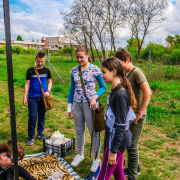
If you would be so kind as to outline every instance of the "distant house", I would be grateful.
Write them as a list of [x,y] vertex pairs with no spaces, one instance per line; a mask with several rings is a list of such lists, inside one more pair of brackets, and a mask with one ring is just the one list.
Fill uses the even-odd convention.
[[[12,40],[11,43],[12,46],[19,45],[26,49],[31,48],[33,48],[37,50],[37,48],[41,47],[40,48],[41,50],[43,45],[44,47],[44,43],[40,42],[36,42],[26,41],[22,41]],[[0,46],[1,46],[6,43],[5,40],[0,40]]]
[[61,49],[66,46],[73,46],[77,47],[78,45],[77,43],[73,41],[74,42],[69,43],[71,42],[68,42],[68,39],[64,37],[42,37],[41,40],[42,43],[44,43],[43,47],[45,48],[49,48],[49,50],[54,51],[60,50]]

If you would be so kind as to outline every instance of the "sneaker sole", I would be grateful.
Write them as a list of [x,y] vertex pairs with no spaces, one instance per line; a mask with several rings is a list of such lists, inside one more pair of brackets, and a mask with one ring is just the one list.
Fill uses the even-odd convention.
[[96,172],[98,168],[97,166],[97,169],[95,171],[91,169],[89,170],[92,172]]
[[37,139],[41,140],[45,140],[47,138],[42,139],[44,138],[37,137]]
[[74,167],[78,166],[81,162],[81,161],[85,160],[83,158],[78,164],[74,166],[74,165],[71,164],[72,167]]
[[94,171],[91,169],[90,170],[91,172],[96,172],[99,166],[101,166],[101,162],[99,162],[99,164],[96,170]]
[[26,145],[30,146],[34,144],[33,143],[31,144],[26,143]]
[[[138,172],[137,175],[140,175],[141,173],[142,172]],[[126,177],[129,175],[125,174],[123,175]]]
[[[90,171],[94,173],[95,172],[98,170],[94,171],[90,169]],[[97,167],[97,169],[98,169],[98,168]]]

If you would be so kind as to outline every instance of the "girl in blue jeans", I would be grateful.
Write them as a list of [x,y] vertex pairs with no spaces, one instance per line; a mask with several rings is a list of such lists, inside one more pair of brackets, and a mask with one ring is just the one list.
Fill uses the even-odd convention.
[[105,114],[106,126],[105,130],[106,142],[107,145],[100,173],[97,180],[110,180],[112,173],[116,180],[125,180],[123,169],[123,156],[124,152],[131,144],[131,140],[132,134],[129,128],[129,124],[131,120],[135,119],[135,115],[133,110],[137,109],[137,103],[130,84],[126,77],[123,73],[123,67],[121,63],[118,59],[114,57],[110,57],[102,62],[101,67],[102,75],[101,75],[106,83],[110,83],[112,88],[109,96],[107,100],[107,105]]

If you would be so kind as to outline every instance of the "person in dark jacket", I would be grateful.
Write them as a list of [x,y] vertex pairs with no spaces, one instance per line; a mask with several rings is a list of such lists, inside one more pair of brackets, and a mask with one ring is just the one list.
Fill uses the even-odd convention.
[[106,149],[100,173],[99,172],[98,180],[110,180],[113,173],[115,180],[125,180],[123,168],[123,156],[124,152],[131,144],[132,133],[129,129],[129,124],[131,120],[135,119],[134,109],[135,111],[137,107],[137,103],[129,81],[123,73],[123,67],[121,63],[118,59],[119,58],[111,57],[103,61],[101,65],[102,76],[105,83],[110,83],[112,88],[109,96],[107,100],[107,105],[105,114],[106,126],[105,130],[106,142]]
[[[14,180],[14,170],[13,155],[12,146],[12,142],[13,141],[9,140],[0,145],[0,180]],[[32,177],[27,170],[20,166],[18,166],[19,170],[19,176],[25,179],[26,180],[36,180],[36,178]],[[24,157],[24,149],[22,145],[18,142],[17,144],[18,154],[18,158],[21,159]]]

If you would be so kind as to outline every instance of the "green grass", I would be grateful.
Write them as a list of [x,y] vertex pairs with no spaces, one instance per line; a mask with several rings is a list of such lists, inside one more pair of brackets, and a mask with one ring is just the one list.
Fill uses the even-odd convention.
[[[151,78],[148,80],[153,94],[148,108],[147,122],[141,136],[139,146],[141,173],[138,177],[138,180],[143,180],[180,179],[180,116],[180,83],[178,78],[180,73],[176,70],[180,67],[171,68],[163,66],[152,65]],[[76,61],[71,61],[70,57],[60,56],[50,56],[50,61],[63,80],[64,84],[52,68],[50,68],[53,79],[53,83],[52,92],[55,98],[55,108],[46,113],[45,129],[44,131],[46,136],[51,135],[54,131],[58,130],[68,138],[76,137],[75,129],[73,120],[68,118],[66,113],[67,109],[67,101],[70,85],[70,72],[73,66],[78,65]],[[17,122],[17,139],[24,146],[26,154],[30,154],[44,151],[43,150],[43,143],[37,139],[34,140],[34,144],[31,146],[26,146],[27,136],[28,109],[22,105],[23,91],[27,69],[35,65],[34,55],[19,55],[13,54],[13,69],[15,92],[16,124]],[[1,143],[11,138],[9,105],[7,79],[7,64],[5,55],[0,55],[0,68],[1,66],[0,81],[1,90],[0,97],[0,143]],[[79,166],[73,169],[84,179],[90,172],[89,170],[92,163],[92,158],[89,157],[90,145],[90,136],[86,128],[85,159]],[[108,96],[111,89],[110,85],[108,85],[107,90],[101,98],[102,104],[106,105],[107,96]],[[77,151],[76,151],[64,158],[70,164]],[[148,66],[139,64],[137,66],[143,69],[143,70],[148,78]],[[103,159],[103,143],[102,144],[100,158]],[[94,62],[94,64],[100,67],[100,62]],[[102,133],[101,138],[102,142],[104,137]],[[172,75],[172,70],[174,73],[174,79]],[[127,157],[127,153],[125,153],[125,160]],[[45,66],[48,67],[47,61]],[[127,165],[126,161],[125,168]]]

